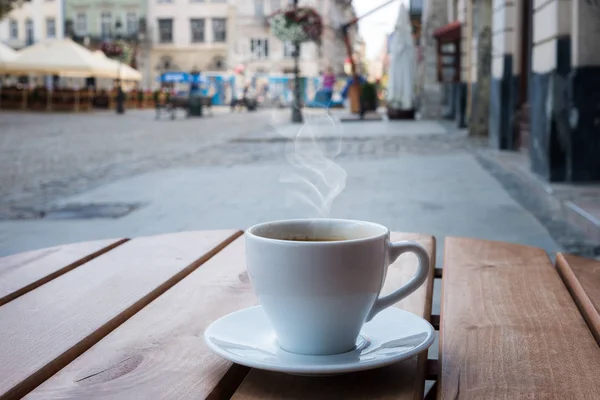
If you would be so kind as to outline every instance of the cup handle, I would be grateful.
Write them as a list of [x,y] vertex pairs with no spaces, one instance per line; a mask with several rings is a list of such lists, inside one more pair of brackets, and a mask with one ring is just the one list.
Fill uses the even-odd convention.
[[413,292],[424,283],[428,276],[430,268],[430,261],[427,251],[420,245],[414,242],[402,241],[400,242],[393,242],[388,244],[388,265],[392,264],[401,254],[408,252],[414,253],[418,259],[418,268],[416,274],[404,285],[388,295],[382,297],[378,297],[367,317],[366,322],[370,321],[377,314],[384,309],[398,302]]

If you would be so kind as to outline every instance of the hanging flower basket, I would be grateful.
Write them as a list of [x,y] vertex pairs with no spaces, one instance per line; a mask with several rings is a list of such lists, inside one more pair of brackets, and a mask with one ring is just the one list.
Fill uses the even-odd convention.
[[123,48],[119,43],[113,42],[103,42],[100,49],[107,57],[112,58],[121,57],[123,54]]
[[270,16],[269,21],[272,32],[274,36],[283,41],[300,42],[320,42],[323,26],[321,17],[312,7],[298,7],[294,9],[281,10]]
[[137,68],[131,63],[135,64],[135,60],[137,49],[123,40],[114,40],[116,41],[102,43],[100,50],[109,58],[117,60],[128,63],[134,68]]

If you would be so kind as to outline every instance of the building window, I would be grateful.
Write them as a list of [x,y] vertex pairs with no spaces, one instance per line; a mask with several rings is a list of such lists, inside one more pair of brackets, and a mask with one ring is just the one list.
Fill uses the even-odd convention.
[[264,59],[268,58],[269,49],[268,44],[268,39],[250,39],[250,46],[251,54],[253,59]]
[[[284,57],[287,58],[293,58],[295,48],[294,43],[290,41],[287,41],[283,43],[284,47]],[[299,51],[298,55],[300,56],[300,51],[301,47],[300,46],[298,51]]]
[[213,41],[216,42],[226,42],[226,24],[227,20],[224,18],[213,18],[212,21],[213,37]]
[[255,16],[260,17],[264,16],[264,0],[254,0],[254,12]]
[[10,39],[15,40],[19,39],[18,38],[18,22],[15,20],[10,20],[10,26],[9,24],[10,34]]
[[29,45],[33,44],[34,40],[34,29],[33,22],[32,20],[28,18],[25,22],[26,38],[26,44]]
[[47,38],[55,38],[56,36],[56,23],[54,18],[47,18],[46,21],[46,34]]
[[160,69],[164,70],[168,70],[171,69],[172,63],[172,61],[171,57],[167,56],[162,56],[160,62]]
[[173,43],[173,30],[172,32],[173,24],[173,19],[158,19],[159,35],[159,43]]
[[191,41],[194,43],[201,43],[205,41],[205,21],[202,17],[198,19],[190,19],[191,37]]
[[126,17],[126,32],[130,35],[136,34],[138,30],[138,23],[137,16],[135,12],[127,12]]
[[101,37],[106,38],[110,37],[111,32],[112,28],[112,17],[111,12],[107,11],[103,11],[101,14],[100,19]]
[[75,31],[77,35],[82,36],[86,35],[87,33],[87,15],[84,13],[78,13],[76,14],[75,23]]
[[213,59],[213,68],[217,70],[221,70],[224,69],[225,65],[225,63],[224,59],[218,56]]

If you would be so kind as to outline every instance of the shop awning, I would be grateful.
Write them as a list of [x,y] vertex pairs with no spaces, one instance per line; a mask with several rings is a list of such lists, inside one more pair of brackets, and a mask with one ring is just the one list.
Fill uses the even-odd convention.
[[433,32],[433,36],[440,41],[445,41],[443,42],[451,41],[460,40],[461,34],[461,24],[458,20],[448,24],[438,29]]
[[141,81],[142,77],[141,73],[127,64],[122,62],[120,63],[117,61],[109,58],[100,50],[95,50],[92,54],[97,57],[112,64],[113,64],[113,69],[117,71],[116,77],[121,79],[125,81]]
[[461,24],[458,20],[440,28],[434,31],[433,35],[437,42],[437,65],[438,81],[447,83],[460,81],[461,59]]

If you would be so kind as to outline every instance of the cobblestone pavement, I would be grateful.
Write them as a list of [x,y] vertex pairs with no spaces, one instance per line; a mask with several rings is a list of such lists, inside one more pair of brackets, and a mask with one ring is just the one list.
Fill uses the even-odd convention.
[[273,124],[268,112],[230,114],[227,108],[215,110],[214,115],[200,119],[179,117],[173,121],[164,116],[156,122],[153,110],[131,110],[121,117],[105,111],[89,114],[50,114],[0,113],[0,214],[6,214],[8,206],[42,204],[60,196],[84,190],[97,184],[125,176],[130,173],[163,167],[169,160],[198,152],[202,149],[255,130],[263,131]]
[[[217,109],[214,116],[200,119],[155,120],[153,111],[130,111],[120,117],[107,112],[77,115],[0,113],[0,215],[0,219],[29,218],[25,209],[42,206],[61,197],[77,193],[124,177],[160,169],[187,166],[228,165],[283,161],[290,142],[284,130],[296,132],[297,126],[286,126],[288,111],[263,110],[256,113],[229,113],[228,109]],[[458,151],[470,151],[482,145],[481,141],[468,139],[464,134],[448,135],[436,125],[431,125],[432,134],[421,129],[401,135],[393,128],[382,129],[381,123],[363,123],[359,134],[351,133],[343,138],[340,159],[362,159],[392,157],[402,153],[421,154],[451,153]],[[340,139],[326,135],[321,141],[335,145]]]

